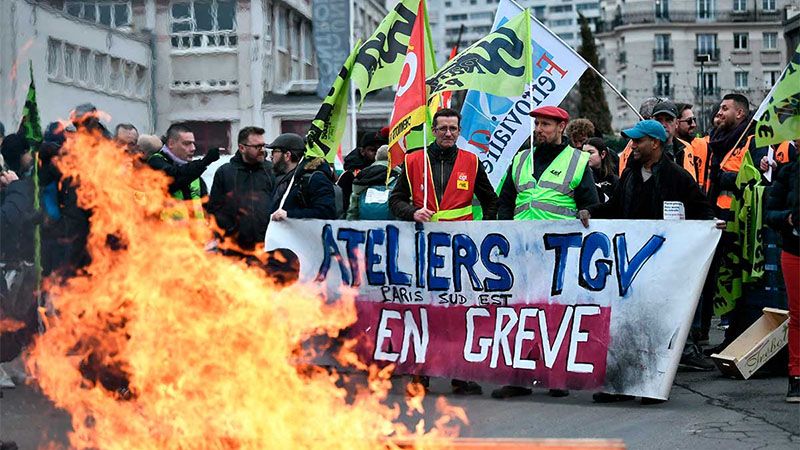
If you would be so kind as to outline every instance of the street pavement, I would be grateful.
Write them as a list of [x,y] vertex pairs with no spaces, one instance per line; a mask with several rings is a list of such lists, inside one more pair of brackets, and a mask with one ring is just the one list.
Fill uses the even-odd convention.
[[[590,392],[573,392],[565,398],[550,398],[545,389],[535,390],[531,396],[508,400],[490,399],[489,392],[497,386],[483,385],[484,393],[480,396],[461,397],[450,395],[449,380],[432,379],[431,392],[424,402],[429,425],[434,422],[436,397],[443,394],[451,404],[465,408],[471,424],[462,428],[461,435],[465,437],[540,438],[585,438],[622,439],[629,449],[800,449],[800,404],[788,404],[784,402],[787,386],[786,377],[758,373],[751,380],[731,380],[714,371],[705,373],[678,373],[668,402],[656,405],[641,405],[638,400],[611,404],[593,404]],[[20,449],[33,449],[51,441],[66,444],[70,423],[68,414],[57,409],[30,385],[4,391],[0,404],[0,441],[15,440]],[[389,398],[390,403],[402,403],[406,377],[397,378]]]

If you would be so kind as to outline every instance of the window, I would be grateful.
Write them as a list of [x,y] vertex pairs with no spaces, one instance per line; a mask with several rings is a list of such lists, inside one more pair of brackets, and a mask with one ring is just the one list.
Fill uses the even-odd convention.
[[776,70],[774,71],[764,71],[764,88],[770,89],[777,83],[781,74],[781,71]]
[[715,7],[715,0],[697,0],[696,2],[697,6],[696,10],[698,19],[702,19],[707,20],[714,19]]
[[82,83],[86,84],[90,82],[89,76],[90,74],[90,69],[89,62],[91,54],[90,50],[85,48],[81,48],[79,53],[78,72],[78,80]]
[[568,12],[572,11],[572,5],[560,5],[556,6],[552,6],[549,8],[549,12],[553,13]]
[[57,77],[59,74],[59,69],[60,63],[62,56],[62,49],[61,42],[53,39],[48,39],[47,60],[47,72],[49,76],[53,77]]
[[107,55],[96,54],[94,60],[93,70],[94,78],[94,82],[95,86],[101,89],[105,89],[106,82],[105,81],[107,57]]
[[669,0],[656,0],[655,5],[655,14],[656,18],[663,19],[669,19]]
[[304,28],[303,39],[303,61],[307,64],[312,64],[313,56],[313,41],[312,32],[309,24],[305,24]]
[[733,11],[736,12],[745,12],[747,9],[747,0],[733,0]]
[[444,1],[444,6],[447,7],[451,7],[452,5],[450,1],[446,1],[445,3]]
[[573,25],[573,19],[559,19],[557,20],[553,20],[549,21],[551,26],[568,26]]
[[76,48],[71,45],[65,45],[64,52],[64,77],[70,80],[74,78],[75,65],[76,55]]
[[122,85],[121,63],[119,59],[112,57],[110,60],[109,71],[108,73],[110,82],[108,87],[111,91],[116,92],[121,91]]
[[736,71],[735,74],[735,89],[748,89],[748,72],[742,71]]
[[774,0],[762,0],[762,9],[765,11],[775,11],[776,9],[776,1]]
[[718,60],[717,35],[715,34],[698,34],[696,37],[697,43],[696,54],[707,54],[711,55],[711,60]]
[[562,40],[569,41],[574,39],[575,38],[574,33],[570,32],[565,32],[567,33],[559,33],[557,34]]
[[671,35],[667,34],[655,34],[655,52],[654,61],[673,61],[673,56],[672,58],[673,53],[671,47]]
[[599,9],[599,3],[595,2],[591,2],[587,3],[580,3],[576,5],[575,9],[580,12],[581,11],[592,9]]
[[131,4],[130,0],[66,0],[63,5],[63,9],[66,13],[84,20],[114,28],[119,27],[129,26],[131,19]]
[[286,50],[288,46],[288,25],[287,11],[281,7],[276,15],[277,19],[276,27],[277,29],[276,44],[279,49]]
[[769,50],[777,49],[777,32],[763,32],[763,49],[771,49]]
[[174,2],[171,6],[171,36],[172,46],[178,48],[230,47],[236,46],[235,0],[183,0]]
[[719,94],[718,79],[717,73],[710,72],[705,72],[701,79],[699,72],[697,75],[698,84],[700,89],[698,89],[698,97],[701,92],[706,96],[713,96]]
[[493,19],[494,15],[492,12],[480,12],[476,13],[473,13],[469,14],[469,18],[472,19],[489,19],[489,20]]
[[672,90],[670,79],[672,75],[669,73],[656,73],[656,83],[654,95],[659,96],[668,97],[672,96],[671,90]]
[[546,7],[544,6],[534,6],[532,12],[534,16],[538,19],[543,20],[545,17]]
[[748,47],[748,33],[734,33],[733,38],[734,50],[746,50]]
[[466,15],[468,14],[457,14],[455,15],[447,15],[446,18],[447,21],[453,21],[466,20],[468,16]]

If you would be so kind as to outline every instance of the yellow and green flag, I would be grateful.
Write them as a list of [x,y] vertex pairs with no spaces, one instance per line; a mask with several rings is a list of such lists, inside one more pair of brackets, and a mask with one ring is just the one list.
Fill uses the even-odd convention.
[[770,92],[760,108],[759,112],[763,109],[763,113],[760,117],[757,111],[756,115],[758,122],[756,128],[756,147],[763,147],[776,144],[786,141],[800,138],[800,46],[799,44],[792,58],[788,64],[778,82]]
[[[357,53],[355,48],[348,57],[333,84],[314,119],[306,136],[306,148],[305,155],[310,158],[319,157],[324,157],[328,163],[333,163],[345,129],[349,92],[350,76]],[[360,48],[357,43],[356,49]]]
[[[401,0],[396,5],[381,22],[376,30],[360,47],[352,71],[352,79],[356,89],[357,102],[360,107],[368,93],[397,84],[400,78],[403,67],[412,30],[416,20],[420,0]],[[425,23],[425,69],[426,73],[433,73],[436,69],[433,47],[426,12]]]
[[427,79],[427,83],[430,88],[429,97],[446,91],[461,90],[475,90],[503,97],[512,97],[521,95],[531,81],[532,65],[529,10],[525,10],[491,33],[479,40],[449,61],[436,73]]

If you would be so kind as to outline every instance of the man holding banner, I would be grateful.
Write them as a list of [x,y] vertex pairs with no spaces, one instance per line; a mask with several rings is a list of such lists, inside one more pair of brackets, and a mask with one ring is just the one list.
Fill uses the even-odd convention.
[[[589,154],[573,148],[565,140],[563,134],[569,119],[568,113],[559,107],[551,106],[544,106],[531,111],[530,115],[535,118],[535,147],[516,154],[506,175],[500,194],[498,216],[499,220],[550,220],[573,219],[577,217],[577,211],[598,203],[599,199],[592,175],[591,170],[587,170]],[[504,386],[492,392],[494,398],[507,398],[532,394],[532,389],[520,386]],[[570,392],[560,389],[550,389],[550,395],[556,397],[566,396]]]
[[[392,213],[400,220],[420,222],[443,221],[473,221],[472,209],[473,199],[477,198],[483,210],[483,218],[488,220],[495,219],[497,210],[497,197],[484,169],[474,154],[458,148],[455,144],[460,130],[460,114],[454,110],[445,108],[436,112],[432,120],[435,137],[435,142],[425,150],[407,153],[398,181],[389,197],[389,206]],[[451,379],[452,390],[454,394],[480,395],[483,389],[476,382]],[[426,196],[425,189],[434,188]],[[427,385],[427,379],[422,378],[423,385]]]

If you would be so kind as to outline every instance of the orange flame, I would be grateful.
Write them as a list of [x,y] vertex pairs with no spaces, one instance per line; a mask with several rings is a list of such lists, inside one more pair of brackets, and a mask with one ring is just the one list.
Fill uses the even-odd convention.
[[[455,417],[467,422],[462,410],[439,403],[441,428],[424,434],[424,422],[413,431],[396,422],[400,412],[399,405],[385,406],[392,371],[358,363],[349,341],[340,346],[339,359],[369,371],[369,382],[354,394],[336,386],[345,378],[319,368],[308,368],[296,363],[303,355],[301,341],[321,333],[333,336],[356,319],[352,296],[328,306],[314,286],[276,287],[260,270],[205,251],[202,245],[213,237],[208,227],[200,221],[171,222],[160,220],[160,212],[174,202],[167,193],[167,177],[133,162],[127,154],[110,141],[83,132],[68,138],[58,165],[64,174],[79,180],[79,205],[92,210],[88,247],[93,260],[84,273],[61,286],[48,286],[58,314],[50,319],[47,332],[37,339],[25,363],[47,396],[72,414],[71,446],[78,448],[128,449],[133,448],[206,448],[231,449],[294,448],[395,448],[402,439],[412,439],[416,446],[424,446],[455,431],[447,426]],[[420,394],[410,400],[421,409]]]
[[23,322],[14,320],[9,318],[0,318],[0,333],[12,333],[17,331],[25,327],[25,325]]

